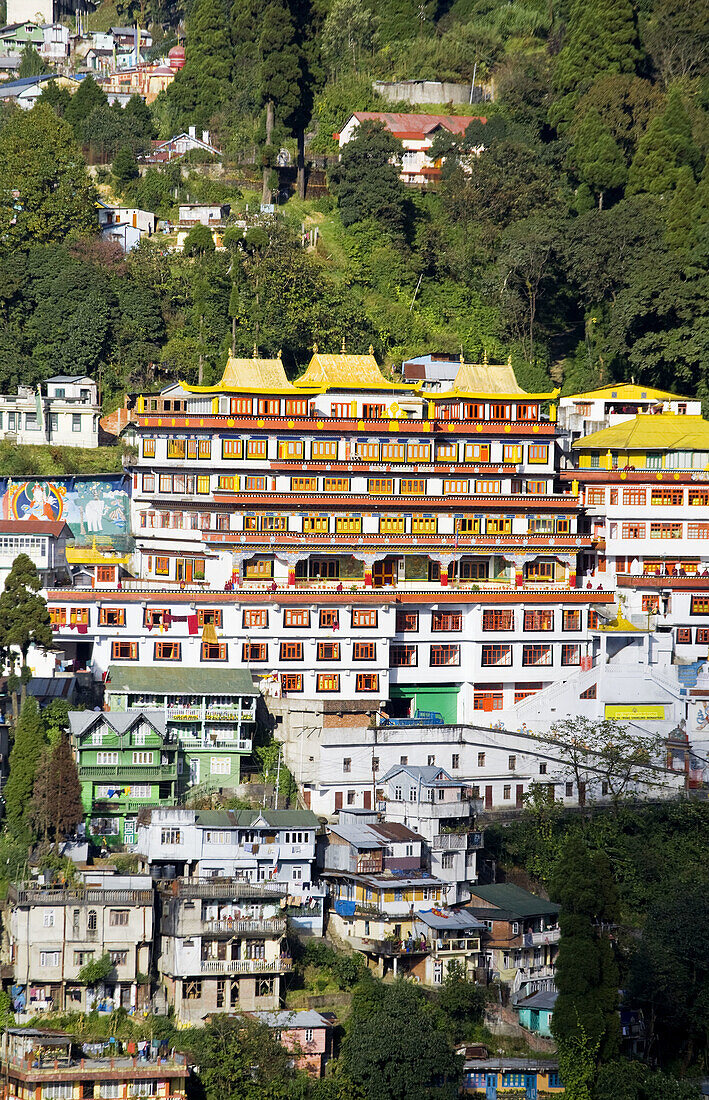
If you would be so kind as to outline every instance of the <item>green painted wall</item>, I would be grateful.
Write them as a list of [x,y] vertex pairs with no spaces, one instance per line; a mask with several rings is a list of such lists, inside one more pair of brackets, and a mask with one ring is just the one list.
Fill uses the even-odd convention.
[[409,699],[416,698],[416,708],[420,710],[436,711],[440,713],[447,724],[456,724],[458,720],[458,696],[461,685],[449,685],[436,684],[432,685],[390,685],[390,698],[395,699]]

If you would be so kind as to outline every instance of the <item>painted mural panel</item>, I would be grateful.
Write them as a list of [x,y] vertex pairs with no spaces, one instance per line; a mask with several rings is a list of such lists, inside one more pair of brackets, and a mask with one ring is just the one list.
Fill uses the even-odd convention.
[[134,542],[130,534],[130,478],[126,475],[97,475],[81,477],[62,478],[0,479],[1,515],[5,519],[65,521],[73,532],[77,545],[90,545],[95,539],[98,546],[112,547],[123,552],[132,551]]

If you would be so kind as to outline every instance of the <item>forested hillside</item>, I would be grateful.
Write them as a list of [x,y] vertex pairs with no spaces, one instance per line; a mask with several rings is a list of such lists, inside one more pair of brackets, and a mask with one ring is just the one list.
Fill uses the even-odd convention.
[[[606,379],[627,378],[707,396],[709,365],[709,0],[456,0],[451,5],[430,0],[266,0],[195,0],[147,8],[166,44],[184,18],[188,63],[148,112],[138,101],[122,116],[89,81],[70,102],[49,86],[35,112],[4,111],[0,133],[0,173],[4,195],[14,188],[44,204],[42,219],[0,208],[0,387],[68,368],[102,374],[104,396],[178,377],[209,380],[219,375],[227,349],[282,352],[289,373],[303,366],[312,345],[368,347],[390,362],[434,348],[497,359],[511,355],[523,384],[548,386],[550,377],[570,392]],[[373,79],[426,78],[471,81],[474,73],[495,98],[460,110],[486,118],[472,121],[463,139],[440,142],[444,178],[429,191],[406,190],[388,159],[402,152],[394,139],[364,131],[329,173],[329,196],[290,197],[274,167],[277,150],[334,153],[333,134],[353,110],[387,107],[371,88]],[[125,259],[90,238],[93,194],[78,153],[100,147],[114,162],[97,177],[103,191],[170,217],[179,198],[229,201],[233,216],[261,201],[260,175],[267,192],[280,192],[278,218],[246,236],[232,232],[226,253],[200,249],[175,257],[153,239]],[[226,155],[224,177],[152,168],[139,177],[135,159],[154,135],[167,136],[190,125],[208,128]],[[317,250],[301,248],[301,226],[320,228]],[[249,160],[250,186],[238,164]]]

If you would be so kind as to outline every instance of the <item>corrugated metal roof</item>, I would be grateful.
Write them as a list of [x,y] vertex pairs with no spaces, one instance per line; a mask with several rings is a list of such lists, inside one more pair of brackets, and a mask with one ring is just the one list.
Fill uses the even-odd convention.
[[425,784],[429,784],[434,782],[453,783],[459,784],[442,768],[434,765],[428,766],[394,765],[381,777],[381,782],[387,781],[402,772],[417,782],[420,780]]
[[328,826],[328,830],[358,849],[380,849],[386,846],[384,842],[380,840],[370,831],[370,827],[367,825],[346,824],[348,825],[338,825]]
[[251,1010],[248,1015],[266,1024],[270,1027],[283,1029],[292,1028],[313,1028],[332,1027],[331,1022],[313,1010],[290,1011],[286,1010],[275,1011],[259,1010]]
[[438,127],[442,127],[455,134],[463,134],[474,117],[484,123],[488,120],[483,116],[462,116],[431,114],[422,114],[394,112],[368,112],[353,112],[354,116],[360,122],[368,120],[382,122],[389,131],[399,136],[416,137],[422,138]]
[[421,836],[405,825],[395,822],[384,822],[374,823],[368,826],[374,834],[381,837],[386,841],[403,842],[412,840],[417,841],[421,841]]
[[540,1009],[550,1011],[554,1009],[558,994],[557,990],[540,990],[517,1002],[515,1006],[517,1009],[524,1008]]
[[535,895],[512,883],[499,883],[487,885],[471,887],[471,899],[466,908],[479,913],[481,908],[476,906],[476,899],[483,900],[493,907],[505,910],[519,917],[550,914],[557,915],[560,907],[556,904]]
[[583,437],[573,443],[573,449],[628,450],[643,450],[648,449],[689,451],[694,450],[709,451],[709,422],[698,416],[677,415],[672,413],[654,415],[644,414]]
[[476,930],[486,929],[485,925],[469,913],[464,911],[430,910],[426,911],[418,911],[415,916],[428,926],[437,930],[450,929],[467,929]]
[[157,710],[136,709],[124,711],[69,711],[68,716],[71,731],[74,735],[79,736],[98,722],[109,726],[117,733],[122,734],[143,719],[147,720],[161,736],[165,734],[166,726],[164,713]]
[[195,822],[200,826],[213,828],[222,827],[251,826],[261,818],[267,826],[282,828],[318,828],[320,819],[312,811],[304,810],[262,810],[241,809],[239,810],[217,810],[197,811]]
[[250,672],[245,669],[221,669],[194,667],[167,668],[111,665],[108,672],[109,690],[134,693],[183,695],[190,694],[225,695],[258,695]]

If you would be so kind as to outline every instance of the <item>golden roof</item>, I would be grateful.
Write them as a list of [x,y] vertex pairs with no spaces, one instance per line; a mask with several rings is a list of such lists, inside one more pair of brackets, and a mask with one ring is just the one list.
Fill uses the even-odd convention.
[[575,450],[647,450],[709,451],[709,423],[700,416],[679,415],[672,413],[643,414],[576,440],[573,444]]
[[470,397],[494,395],[507,398],[524,397],[540,399],[554,399],[560,392],[558,388],[548,393],[532,394],[522,389],[518,384],[510,358],[506,364],[489,364],[486,353],[481,364],[465,363],[461,354],[461,362],[455,377],[452,390],[431,395],[438,397],[455,397],[466,396]]
[[251,393],[256,392],[273,393],[284,392],[288,393],[297,392],[287,378],[280,355],[276,358],[259,358],[254,347],[254,355],[250,358],[237,358],[229,355],[222,379],[216,386],[193,386],[183,382],[179,383],[186,391],[194,393],[217,394],[225,391]]
[[416,391],[420,390],[420,384],[395,383],[387,379],[382,373],[370,347],[369,354],[360,355],[345,353],[343,340],[343,351],[338,354],[321,354],[315,344],[313,355],[304,373],[293,383],[298,389],[310,387],[320,389],[354,389]]

